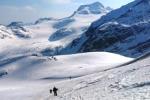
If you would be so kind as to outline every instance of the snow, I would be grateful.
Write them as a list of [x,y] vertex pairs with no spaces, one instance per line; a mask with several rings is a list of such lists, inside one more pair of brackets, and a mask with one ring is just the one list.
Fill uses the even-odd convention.
[[15,36],[13,36],[13,34],[11,30],[7,29],[8,28],[2,25],[0,25],[0,39],[6,39],[4,38],[10,39],[11,38],[15,38]]
[[108,8],[106,9],[102,4],[98,2],[94,2],[94,3],[87,5],[82,5],[78,8],[77,12],[74,13],[79,14],[84,14],[82,15],[86,14],[84,15],[89,14],[97,14],[102,13],[106,13],[110,10]]
[[[48,89],[55,85],[62,84],[60,87],[61,89],[64,85],[66,88],[66,90],[59,90],[64,92],[70,91],[67,86],[71,87],[69,86],[75,85],[78,80],[83,80],[79,78],[90,76],[91,76],[91,74],[100,72],[104,70],[130,61],[134,59],[125,57],[115,54],[104,52],[92,52],[90,53],[75,54],[69,55],[64,55],[52,57],[32,56],[28,55],[20,57],[15,57],[4,60],[6,61],[1,61],[1,66],[0,70],[2,71],[4,70],[8,72],[8,75],[1,76],[0,81],[0,95],[2,100],[35,100],[36,98],[44,100],[48,100],[49,98],[49,91]],[[86,84],[81,82],[81,84],[78,84],[72,88],[75,90],[77,90],[83,87],[84,88]],[[98,76],[100,77],[94,77],[90,80],[86,80],[89,82],[95,81],[102,76]],[[73,82],[73,84],[69,79],[70,76],[74,81]],[[51,94],[52,99],[56,99],[58,98],[54,98]],[[59,96],[58,99],[60,99]]]
[[[55,52],[59,51],[56,49],[59,48],[60,50],[64,48],[69,44],[75,39],[79,37],[87,30],[91,23],[92,22],[107,13],[102,13],[98,14],[93,14],[83,15],[77,14],[73,16],[65,18],[59,19],[50,19],[52,18],[39,19],[36,24],[27,24],[19,26],[16,22],[17,25],[14,26],[10,25],[7,30],[5,27],[5,31],[10,30],[12,35],[11,37],[13,36],[15,38],[7,39],[0,39],[1,44],[0,45],[0,58],[3,59],[11,56],[25,54],[38,54],[48,49],[53,52],[50,53],[50,55],[58,54]],[[5,34],[7,35],[7,33],[2,33],[2,35]],[[1,33],[0,36],[1,38]],[[39,20],[39,24],[38,22]]]
[[[82,7],[76,11],[82,10],[80,14],[76,12],[71,16],[66,18],[61,19],[45,18],[39,19],[35,24],[25,25],[20,26],[19,23],[13,23],[18,25],[13,28],[0,25],[0,94],[1,100],[146,100],[150,100],[150,84],[149,80],[150,80],[149,74],[150,70],[150,53],[144,55],[136,59],[126,57],[116,54],[105,52],[94,52],[64,55],[53,56],[51,55],[62,53],[71,53],[76,52],[79,47],[70,48],[66,48],[72,41],[81,37],[83,41],[78,41],[80,47],[85,40],[86,40],[84,32],[86,31],[92,22],[101,17],[104,19],[103,15],[107,13],[106,9],[99,3],[95,3],[91,5],[80,6]],[[112,14],[111,19],[115,18],[123,14],[126,10],[124,11],[125,8],[130,8],[140,0],[136,0],[138,1],[131,3],[127,6],[122,7],[121,13],[118,11],[114,11],[105,16],[107,22],[109,18],[109,14]],[[54,94],[49,94],[49,89],[51,89],[55,86],[59,89],[57,98],[52,95]],[[141,42],[145,39],[149,39],[148,34],[142,35],[137,36],[137,40],[132,43]],[[114,22],[110,22],[103,24],[102,29],[108,28],[106,26],[111,24],[118,25],[121,20]],[[128,28],[130,23],[127,18],[121,25]],[[105,12],[97,14],[100,11],[95,11],[95,7],[101,10]],[[140,10],[134,9],[133,13],[144,11],[142,9]],[[149,7],[148,6],[144,7],[141,5],[136,7],[146,9]],[[140,22],[136,24],[143,24],[147,22]],[[122,48],[126,46],[126,44],[121,46]],[[98,23],[94,22],[97,24],[104,23],[102,22]],[[144,37],[141,39],[139,38]]]
[[[149,54],[146,55],[132,61],[132,59],[124,57],[119,55],[103,52],[92,52],[90,53],[86,53],[82,54],[72,55],[56,56],[57,60],[58,61],[49,61],[54,64],[50,66],[52,67],[56,67],[55,72],[57,69],[57,74],[61,76],[62,76],[62,73],[65,75],[71,74],[66,71],[70,70],[72,74],[78,72],[78,75],[82,69],[74,67],[72,64],[78,62],[78,65],[89,62],[87,66],[85,68],[86,72],[92,72],[92,73],[91,74],[87,74],[76,77],[72,77],[72,79],[67,78],[65,79],[59,79],[55,77],[56,78],[50,79],[40,79],[41,77],[30,79],[20,79],[17,77],[12,77],[12,75],[4,76],[0,79],[0,95],[2,100],[13,100],[11,99],[18,100],[33,100],[37,99],[44,100],[100,100],[98,99],[107,100],[149,100],[150,97],[149,92],[150,88],[149,87],[149,74],[150,68],[149,70],[150,65],[149,61],[150,59]],[[58,97],[54,97],[53,94],[49,94],[49,89],[54,87],[52,86],[54,86],[58,87],[59,91],[58,92]],[[95,71],[93,73],[91,69],[96,69],[92,66],[95,65],[99,64],[99,67],[97,67],[97,71]],[[54,70],[49,69],[45,70],[46,74],[49,70],[51,74],[55,73]],[[109,60],[110,62],[111,65],[108,69],[107,64]],[[62,62],[61,66],[55,66],[56,63],[59,63]],[[102,62],[102,65],[106,66],[104,69],[101,65]],[[30,70],[26,71],[34,70],[28,66]],[[68,67],[69,62],[72,66]],[[65,63],[67,68],[62,64]],[[61,68],[62,67],[64,67],[62,72]],[[39,71],[44,73],[44,70]],[[109,59],[113,59],[115,61],[112,61]],[[118,65],[122,64],[124,65],[119,66]],[[104,64],[105,60],[107,63]],[[81,69],[80,70],[77,71],[77,69]],[[24,58],[22,59],[26,59],[28,58]],[[117,65],[118,67],[114,67]],[[37,76],[36,74],[33,75]],[[119,62],[122,61],[122,63]],[[119,63],[116,62],[118,61]],[[86,70],[89,69],[91,70]],[[37,73],[40,74],[42,73]]]
[[114,54],[102,52],[93,52],[89,53],[77,54],[68,55],[56,56],[56,58],[49,57],[45,57],[39,56],[40,57],[30,55],[24,56],[18,56],[3,60],[1,60],[1,64],[0,62],[1,67],[0,69],[3,70],[7,71],[7,73],[10,73],[5,77],[8,77],[20,79],[65,79],[69,77],[77,77],[87,75],[92,73],[95,72],[118,65],[131,60],[133,59],[131,59]]

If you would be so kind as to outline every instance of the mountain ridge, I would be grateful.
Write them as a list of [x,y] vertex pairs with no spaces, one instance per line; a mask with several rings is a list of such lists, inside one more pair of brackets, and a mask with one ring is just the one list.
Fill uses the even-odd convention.
[[[149,3],[145,3],[145,1],[139,0],[135,1],[134,1],[118,9],[114,10],[103,16],[98,20],[92,23],[91,25],[85,33],[84,39],[85,38],[87,38],[87,40],[81,45],[79,50],[77,51],[80,52],[100,51],[105,51],[117,53],[127,56],[134,57],[136,57],[150,50],[150,44],[149,39],[150,41],[149,34],[149,23],[150,17],[148,13],[149,13],[150,9]],[[82,41],[82,37],[78,39]],[[73,44],[72,42],[71,46]]]
[[[102,16],[106,14],[108,12],[101,12],[94,14],[90,13],[85,15],[83,14],[76,14],[73,16],[66,17],[61,19],[49,18],[41,18],[34,22],[35,23],[25,24],[21,22],[13,22],[6,27],[11,30],[13,35],[17,38],[15,38],[9,39],[9,42],[7,39],[5,43],[7,45],[0,45],[3,48],[7,48],[8,46],[10,50],[11,48],[11,52],[6,50],[5,52],[1,50],[3,53],[4,54],[0,54],[1,55],[7,54],[9,56],[16,55],[20,55],[20,53],[27,53],[40,54],[46,56],[55,55],[60,54],[60,51],[64,48],[75,39],[79,37],[86,31],[92,22],[98,19]],[[86,7],[94,4],[95,5],[99,8],[100,8],[104,7],[100,4],[102,3],[94,3],[86,5],[85,4]],[[12,41],[12,43],[17,44],[15,45],[11,45],[11,43],[10,41]],[[16,52],[16,50],[19,50],[19,52]],[[76,10],[74,11],[77,11],[80,7]],[[99,9],[95,9],[98,11],[99,11]],[[106,10],[108,9],[104,8],[102,9],[106,9]]]

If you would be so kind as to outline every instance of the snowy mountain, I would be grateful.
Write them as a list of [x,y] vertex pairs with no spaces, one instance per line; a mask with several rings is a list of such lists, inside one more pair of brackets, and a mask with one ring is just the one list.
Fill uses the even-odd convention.
[[[77,50],[74,52],[80,52],[99,51],[106,51],[113,52],[128,56],[135,57],[136,57],[150,50],[150,30],[149,26],[150,16],[149,17],[150,5],[149,0],[135,0],[135,1],[128,4],[118,9],[112,11],[93,23],[92,24],[86,33],[86,35],[84,35],[81,37],[73,41],[68,47],[70,48],[74,48]],[[83,38],[87,40],[85,40],[83,42]],[[80,46],[80,49],[77,48]],[[79,45],[78,43],[79,41]]]
[[[42,18],[38,20],[34,23],[30,24],[25,24],[21,22],[13,22],[9,25],[6,27],[13,32],[12,33],[16,38],[17,39],[7,40],[5,41],[5,45],[1,44],[0,43],[0,48],[4,48],[2,49],[0,49],[0,56],[7,58],[7,56],[10,57],[10,56],[26,54],[38,54],[46,56],[58,54],[60,54],[60,51],[68,45],[75,39],[76,39],[82,35],[88,28],[92,22],[96,20],[110,11],[110,10],[111,9],[107,10],[109,8],[102,6],[102,4],[97,2],[87,5],[83,5],[79,7],[75,13],[68,17],[60,19],[48,18]],[[87,8],[90,13],[86,14],[81,14],[78,12],[82,12],[82,11]],[[98,11],[96,12],[98,13],[93,13],[95,8],[95,12]],[[96,8],[93,7],[95,6]],[[11,45],[14,44],[16,45]],[[9,46],[9,51],[8,49]]]
[[10,29],[11,29],[11,30],[15,36],[17,36],[19,38],[30,38],[30,32],[24,28],[24,23],[22,22],[13,22],[6,27]]
[[76,12],[73,13],[76,14],[84,14],[82,15],[91,14],[95,14],[106,13],[112,10],[113,9],[105,7],[99,2],[94,2],[94,3],[87,5],[82,5],[78,8]]
[[0,25],[0,39],[11,38],[13,38],[13,35],[11,30],[7,29],[8,28],[2,25]]
[[[63,39],[68,36],[71,38],[72,38],[70,35],[74,35],[73,37],[80,37],[78,36],[85,32],[91,23],[92,22],[99,18],[100,17],[104,15],[110,11],[110,8],[109,10],[100,3],[98,2],[93,3],[88,5],[82,5],[69,17],[61,19],[57,22],[55,23],[53,27],[59,29],[51,36],[50,36],[49,40],[52,41],[60,40],[62,37]],[[73,40],[75,39],[71,39]]]
[[30,36],[29,37],[29,32],[24,28],[23,27],[23,23],[21,22],[13,22],[7,26],[1,25],[0,26],[0,38],[3,39],[3,42],[5,38],[8,38],[14,40],[12,39],[19,38],[29,38]]

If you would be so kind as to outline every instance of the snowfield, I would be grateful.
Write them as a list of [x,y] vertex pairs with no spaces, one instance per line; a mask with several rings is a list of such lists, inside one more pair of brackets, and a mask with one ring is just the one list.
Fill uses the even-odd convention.
[[95,72],[109,68],[123,63],[132,60],[131,58],[128,58],[115,54],[103,52],[90,52],[92,53],[75,54],[69,55],[65,55],[53,57],[46,57],[30,55],[26,56],[22,56],[14,57],[7,59],[2,60],[0,63],[0,69],[9,73],[5,78],[9,78],[26,79],[65,79],[71,77],[78,77],[90,74],[94,72]]
[[[62,19],[46,18],[42,18],[31,24],[24,24],[21,22],[12,22],[9,26],[0,25],[0,100],[150,100],[150,55],[149,48],[150,44],[149,29],[149,24],[150,0],[136,0],[133,2],[116,10],[110,11],[113,9],[104,6],[98,2],[92,4],[80,6],[71,16]],[[55,86],[58,88],[58,94],[57,98],[48,92]],[[133,57],[143,54],[143,55],[137,58],[129,58],[118,54],[124,54]],[[105,50],[102,51],[109,51],[117,53],[117,54],[107,52],[92,52],[97,50],[101,51],[100,46]],[[95,21],[90,28],[88,28],[93,21]],[[81,53],[75,54],[78,52],[88,52],[86,53]],[[148,52],[147,54],[143,53]]]
[[[104,52],[92,52],[90,53],[76,54],[51,57],[36,56],[30,55],[15,57],[7,59],[0,61],[0,66],[1,64],[0,70],[2,74],[3,71],[8,73],[6,74],[1,75],[0,82],[0,97],[4,100],[51,100],[56,99],[61,100],[59,99],[66,100],[71,100],[74,98],[69,96],[71,95],[70,94],[78,95],[76,93],[72,91],[77,91],[81,88],[88,87],[86,86],[88,82],[95,83],[95,81],[100,80],[98,79],[103,77],[96,74],[101,74],[103,71],[103,75],[105,75],[105,70],[110,69],[116,66],[132,61],[134,59],[125,57],[115,54]],[[60,88],[59,92],[59,96],[55,98],[51,95],[49,95],[49,89],[53,87],[55,85]],[[111,77],[115,77],[112,75],[108,76]],[[74,99],[77,100],[81,100],[79,99]],[[90,100],[92,99],[87,99]]]

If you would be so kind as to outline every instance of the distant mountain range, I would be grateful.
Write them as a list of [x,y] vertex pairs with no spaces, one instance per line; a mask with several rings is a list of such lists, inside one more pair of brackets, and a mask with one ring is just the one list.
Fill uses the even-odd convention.
[[[1,38],[0,41],[4,42],[6,44],[0,44],[0,48],[2,48],[0,51],[0,56],[6,57],[7,56],[19,55],[28,54],[37,54],[47,56],[51,55],[60,54],[72,41],[82,36],[84,32],[86,32],[88,28],[92,22],[98,19],[102,16],[105,15],[113,9],[106,7],[104,7],[100,2],[96,2],[91,4],[85,5],[81,5],[71,16],[64,18],[60,19],[50,18],[41,18],[34,23],[29,24],[25,24],[21,22],[13,22],[7,26],[0,25],[4,28],[0,28],[1,32],[0,34]],[[75,51],[70,49],[71,52]]]
[[[150,50],[150,23],[149,25],[150,17],[150,0],[136,0],[118,9],[114,10],[108,7],[104,7],[101,3],[97,2],[91,4],[85,5],[81,5],[71,16],[64,18],[60,19],[50,18],[42,18],[31,24],[25,24],[21,22],[13,22],[7,26],[0,25],[0,41],[5,41],[5,45],[0,45],[1,49],[2,48],[8,49],[7,48],[11,49],[11,52],[6,50],[4,54],[3,49],[1,50],[3,54],[0,55],[8,54],[12,55],[21,54],[38,54],[46,56],[52,55],[69,54],[81,52],[101,51],[105,51],[112,52],[132,57],[137,57]],[[12,45],[11,42],[18,45],[16,46]],[[21,52],[16,52],[17,49]]]

